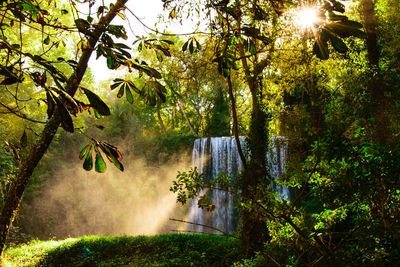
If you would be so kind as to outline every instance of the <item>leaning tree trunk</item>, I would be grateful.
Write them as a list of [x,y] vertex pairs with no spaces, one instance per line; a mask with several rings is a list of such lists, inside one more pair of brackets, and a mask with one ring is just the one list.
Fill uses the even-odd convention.
[[[25,189],[34,170],[47,150],[60,124],[60,116],[56,111],[45,126],[36,145],[32,148],[23,163],[20,171],[10,189],[8,190],[4,200],[0,216],[0,259],[2,259],[2,254],[4,250],[10,229],[13,221],[15,217]],[[81,82],[87,68],[88,62],[93,51],[93,49],[85,49],[82,54],[78,63],[77,67],[67,83],[68,87],[67,92],[72,96],[74,96]],[[118,0],[112,9],[100,21],[97,28],[93,31],[93,35],[90,36],[88,40],[90,47],[94,48],[105,28],[114,18],[116,15],[118,10],[122,9],[128,0]]]
[[[266,153],[269,141],[268,136],[268,131],[267,127],[268,115],[260,102],[260,94],[259,89],[252,92],[252,101],[253,101],[249,135],[248,136],[248,145],[250,150],[251,156],[248,167],[243,174],[243,179],[241,187],[243,196],[248,199],[251,199],[255,203],[260,197],[257,187],[262,185],[267,186],[266,178],[268,174],[266,164]],[[255,212],[245,212],[242,217],[243,230],[242,235],[245,242],[248,246],[248,251],[256,251],[262,249],[264,243],[267,239],[268,234],[265,222],[261,221]]]

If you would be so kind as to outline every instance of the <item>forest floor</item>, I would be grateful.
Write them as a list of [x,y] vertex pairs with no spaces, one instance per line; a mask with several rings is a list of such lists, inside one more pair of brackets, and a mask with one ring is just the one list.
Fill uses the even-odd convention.
[[110,237],[100,236],[85,236],[77,238],[70,238],[58,241],[54,240],[46,241],[42,241],[36,240],[29,243],[8,248],[5,252],[3,266],[229,266],[243,258],[243,249],[239,241],[232,238],[219,236],[213,236],[198,234],[193,235],[185,234],[163,234],[154,236],[137,236],[133,237],[129,236]]

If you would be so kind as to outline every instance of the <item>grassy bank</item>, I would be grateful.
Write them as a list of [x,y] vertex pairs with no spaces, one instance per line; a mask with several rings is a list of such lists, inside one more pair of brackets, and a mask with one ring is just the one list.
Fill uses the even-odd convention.
[[28,244],[16,247],[12,247],[6,250],[4,262],[5,266],[229,266],[234,262],[240,260],[242,256],[239,242],[231,238],[216,236],[179,234],[165,234],[154,236],[140,236],[134,237],[126,236],[116,237],[86,236],[78,238],[71,238],[59,241],[34,241]]

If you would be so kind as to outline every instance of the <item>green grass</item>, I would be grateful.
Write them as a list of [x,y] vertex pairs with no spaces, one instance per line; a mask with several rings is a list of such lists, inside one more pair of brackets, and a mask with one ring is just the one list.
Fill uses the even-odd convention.
[[218,236],[197,235],[179,234],[165,234],[154,236],[139,236],[135,237],[125,236],[116,237],[86,236],[78,238],[71,238],[59,241],[34,241],[28,244],[9,248],[5,251],[4,260],[4,266],[230,266],[233,262],[238,261],[243,257],[242,253],[243,249],[238,241],[231,238]]

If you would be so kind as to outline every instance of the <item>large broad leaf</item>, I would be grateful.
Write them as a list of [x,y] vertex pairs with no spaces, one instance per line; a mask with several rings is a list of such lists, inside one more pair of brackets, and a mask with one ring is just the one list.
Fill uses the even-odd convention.
[[334,48],[334,49],[340,53],[346,53],[348,50],[348,48],[346,44],[339,38],[333,35],[330,35],[330,39],[332,44]]
[[352,36],[361,38],[365,38],[365,33],[361,30],[362,26],[363,25],[355,21],[342,21],[340,22],[336,22],[328,24],[325,27],[330,31],[334,33],[343,38]]
[[192,39],[189,44],[189,50],[192,55],[194,51],[194,48],[193,39]]
[[146,73],[147,75],[152,77],[158,79],[162,78],[161,74],[156,70],[150,67],[136,64],[132,62],[131,65],[134,68],[138,70]]
[[54,111],[55,105],[56,105],[54,101],[52,96],[51,96],[49,92],[46,92],[47,102],[48,107],[47,110],[47,115],[49,119],[52,115]]
[[89,90],[84,88],[82,88],[90,103],[93,108],[101,115],[106,116],[111,114],[110,111],[109,107],[105,104],[101,98]]
[[104,142],[100,142],[99,145],[100,148],[104,153],[110,162],[112,162],[119,170],[123,171],[125,169],[120,161],[122,159],[122,155],[121,154],[116,147]]
[[95,146],[95,155],[96,153],[95,162],[95,171],[100,173],[104,173],[106,169],[106,165],[102,156],[99,150]]
[[186,41],[182,47],[182,51],[185,52],[187,49],[190,39],[187,41]]
[[121,98],[124,94],[125,89],[125,85],[123,84],[120,88],[118,94],[117,93],[117,98]]
[[109,56],[107,56],[107,67],[110,69],[116,69],[117,67],[117,63],[113,57]]
[[54,100],[56,101],[59,114],[61,115],[61,125],[63,128],[65,130],[69,132],[74,132],[73,120],[69,112],[62,102],[56,97],[51,93]]
[[112,34],[118,38],[122,38],[126,40],[127,38],[126,31],[124,27],[120,25],[109,25],[108,27],[108,31]]
[[78,104],[74,98],[70,96],[67,92],[64,91],[59,83],[55,80],[57,85],[62,89],[60,89],[59,89],[55,87],[50,87],[50,89],[58,94],[62,99],[68,108],[70,112],[74,115],[75,115],[81,110]]
[[131,104],[133,104],[133,96],[131,91],[128,86],[127,88],[126,86],[126,97],[127,101]]

